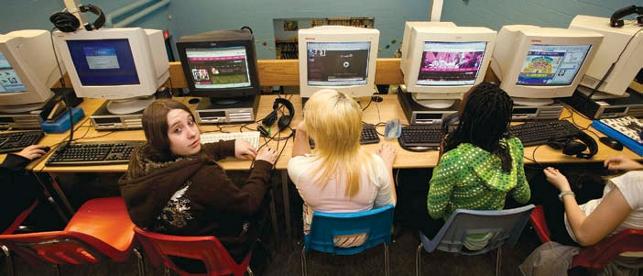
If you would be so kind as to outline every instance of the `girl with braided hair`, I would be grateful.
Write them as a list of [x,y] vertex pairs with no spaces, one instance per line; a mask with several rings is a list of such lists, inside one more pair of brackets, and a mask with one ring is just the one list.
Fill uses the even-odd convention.
[[[525,204],[530,198],[530,190],[525,177],[523,162],[523,145],[517,137],[508,137],[507,130],[511,119],[513,103],[507,93],[494,84],[484,82],[478,85],[465,95],[459,114],[459,123],[455,131],[446,137],[441,157],[437,166],[433,171],[427,198],[427,209],[432,220],[429,227],[425,227],[424,231],[430,238],[436,234],[449,216],[456,209],[498,210],[504,208],[507,194],[511,195],[518,203]],[[477,238],[472,238],[468,248],[472,250],[483,247],[487,242],[484,234]]]

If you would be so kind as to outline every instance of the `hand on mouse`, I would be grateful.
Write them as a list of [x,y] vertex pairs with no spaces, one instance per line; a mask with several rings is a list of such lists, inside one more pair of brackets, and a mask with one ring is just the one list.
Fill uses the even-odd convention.
[[23,157],[29,160],[33,160],[41,157],[45,154],[46,154],[45,146],[37,145],[30,145],[19,152],[15,154],[22,157]]
[[604,161],[604,166],[609,170],[623,170],[627,171],[634,170],[638,170],[643,169],[643,165],[635,161],[622,156],[618,156],[620,157],[616,157],[608,158],[608,159]]
[[241,140],[235,140],[235,157],[238,159],[243,159],[250,160],[255,158],[257,154],[257,153],[256,149],[251,146],[247,141]]
[[388,168],[392,168],[397,154],[397,150],[390,144],[386,143],[382,145],[382,147],[376,152],[384,161]]

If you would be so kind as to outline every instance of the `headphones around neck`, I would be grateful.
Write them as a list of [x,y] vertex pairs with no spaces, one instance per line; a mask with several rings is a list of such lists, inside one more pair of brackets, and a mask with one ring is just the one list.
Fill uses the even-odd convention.
[[[546,144],[555,149],[562,149],[563,154],[572,156],[576,156],[578,158],[589,159],[593,157],[598,151],[598,145],[594,139],[586,133],[581,131],[573,138],[568,139],[563,141],[551,141]],[[589,149],[589,153],[583,152],[587,149]]]
[[[281,131],[289,126],[295,114],[295,110],[293,105],[288,99],[282,98],[276,98],[273,104],[273,111],[265,117],[262,121],[262,125],[268,127],[272,126],[277,120],[278,131]],[[278,115],[281,106],[286,108],[289,114],[283,114],[280,118]]]
[[643,6],[630,5],[632,6],[625,7],[618,10],[613,13],[610,19],[610,26],[613,27],[622,27],[624,26],[624,22],[622,18],[631,14],[638,14],[637,19],[637,23],[639,24],[643,24]]
[[[80,22],[76,16],[71,13],[67,11],[63,11],[52,14],[49,18],[56,28],[63,32],[73,32],[77,30],[80,26]],[[84,24],[84,28],[88,31],[96,30],[100,28],[104,25],[106,19],[104,14],[102,10],[97,6],[90,4],[86,4],[78,7],[79,11],[83,13],[87,12],[91,12],[97,16],[96,20],[92,23],[88,23]]]

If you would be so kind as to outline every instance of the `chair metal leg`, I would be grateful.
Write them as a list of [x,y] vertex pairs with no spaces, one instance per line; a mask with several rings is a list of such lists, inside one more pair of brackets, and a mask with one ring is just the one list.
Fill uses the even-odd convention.
[[388,246],[385,242],[384,244],[384,248],[385,266],[385,275],[388,276],[390,275],[390,265],[389,248]]
[[9,250],[6,246],[2,245],[1,247],[6,259],[7,259],[7,275],[14,276],[15,276],[13,264],[13,260]]
[[495,275],[498,276],[502,275],[501,274],[501,269],[502,251],[502,247],[498,247],[497,249],[496,260],[496,271]]
[[417,248],[416,251],[416,272],[415,274],[416,276],[420,276],[421,274],[421,256],[422,244],[420,243]]
[[166,276],[170,276],[170,269],[166,267],[164,267],[164,275]]
[[307,268],[305,252],[305,248],[303,247],[302,246],[301,256],[300,254],[302,269],[302,275],[305,276],[307,275]]
[[137,258],[137,265],[138,273],[140,276],[144,276],[145,274],[145,265],[144,261],[143,256],[140,251],[136,248],[134,248],[133,251]]
[[57,263],[55,266],[56,271],[56,275],[59,276],[61,276],[60,267]]
[[247,272],[249,276],[254,276],[254,274],[249,265],[247,268]]

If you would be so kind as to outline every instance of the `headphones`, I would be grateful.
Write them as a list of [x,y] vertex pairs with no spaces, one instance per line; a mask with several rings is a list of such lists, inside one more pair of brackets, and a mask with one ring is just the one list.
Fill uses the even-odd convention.
[[614,12],[610,18],[610,26],[613,27],[622,27],[624,26],[624,22],[622,18],[631,14],[638,14],[637,19],[637,23],[639,24],[643,24],[643,6],[630,5],[632,6],[625,7],[618,10]]
[[[563,154],[572,156],[576,156],[578,158],[589,159],[593,157],[598,151],[598,146],[595,140],[590,136],[584,132],[580,131],[574,138],[572,138],[562,141],[551,141],[546,144],[555,149],[562,149]],[[585,149],[589,149],[589,153],[584,153]]]
[[[266,116],[262,121],[262,125],[266,127],[270,127],[277,121],[278,130],[281,131],[289,126],[295,114],[295,110],[293,104],[288,100],[284,98],[276,98],[273,104],[273,111]],[[281,106],[285,107],[289,113],[287,115],[285,114],[278,118],[278,112]]]
[[[76,16],[71,13],[67,11],[58,12],[51,15],[49,19],[54,25],[58,29],[63,32],[73,32],[77,30],[80,26],[80,22]],[[92,23],[88,23],[84,24],[84,28],[88,31],[96,30],[100,28],[104,25],[106,19],[104,14],[102,10],[97,6],[90,4],[86,4],[78,7],[79,11],[83,13],[90,12],[96,15],[97,19]]]

